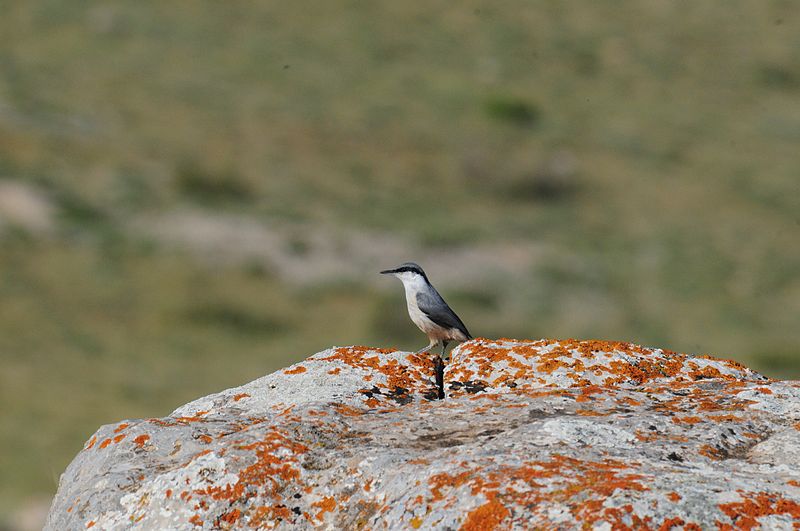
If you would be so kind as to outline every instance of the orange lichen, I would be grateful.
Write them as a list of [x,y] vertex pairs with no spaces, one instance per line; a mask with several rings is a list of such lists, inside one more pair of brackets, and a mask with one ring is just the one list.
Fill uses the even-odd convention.
[[671,419],[673,423],[680,424],[687,424],[691,425],[700,423],[703,420],[699,417],[695,416],[677,417],[677,416]]
[[220,521],[225,522],[229,524],[235,524],[239,519],[241,515],[241,511],[238,509],[234,509],[230,511],[221,515],[219,519]]
[[340,367],[336,367],[328,371],[328,374],[333,375],[337,375],[341,372],[341,368]]
[[795,487],[800,487],[800,482],[796,480],[788,480],[787,483],[788,484]]
[[734,360],[719,358],[706,354],[702,355],[698,357],[723,363],[732,369],[743,371],[747,370],[747,367],[741,363]]
[[465,471],[455,475],[443,472],[432,476],[429,480],[430,491],[431,491],[433,501],[438,501],[444,498],[442,491],[445,487],[453,488],[457,488],[465,484],[469,481],[473,479],[473,473],[470,471]]
[[[300,455],[308,451],[306,446],[289,438],[285,433],[278,429],[273,429],[264,434],[262,440],[246,445],[238,446],[237,449],[254,452],[256,458],[255,462],[239,471],[237,483],[222,486],[214,485],[192,491],[197,495],[210,497],[215,500],[238,500],[247,492],[253,489],[258,489],[264,494],[278,499],[280,491],[286,483],[297,480],[300,475],[298,464]],[[278,507],[266,508],[262,515],[274,514]],[[196,455],[203,455],[211,451],[205,450]]]
[[684,526],[685,522],[682,518],[679,517],[667,518],[659,527],[657,531],[669,531],[675,527],[680,527]]
[[688,374],[693,380],[710,379],[720,379],[733,380],[735,377],[731,375],[727,375],[720,372],[716,367],[708,366],[700,368],[697,364],[690,362],[688,365],[694,369],[688,372]]
[[[576,519],[590,524],[601,519],[611,519],[612,524],[622,517],[624,513],[634,520],[639,518],[629,514],[633,509],[623,511],[603,506],[603,501],[617,489],[642,491],[648,489],[640,481],[646,478],[638,474],[621,472],[631,465],[613,460],[590,462],[556,454],[549,461],[531,462],[521,466],[500,468],[489,472],[481,468],[469,468],[456,474],[442,473],[432,476],[429,481],[430,501],[434,503],[443,501],[448,493],[451,499],[447,503],[454,503],[455,490],[468,485],[473,496],[481,493],[489,500],[495,499],[504,506],[510,503],[531,507],[550,501],[566,504]],[[540,481],[546,478],[550,478],[550,485],[546,487]],[[494,516],[503,512],[494,504]],[[525,484],[527,488],[519,490],[519,484]],[[486,514],[490,511],[486,510],[477,515]]]
[[90,449],[96,444],[97,440],[97,439],[96,435],[94,435],[85,447],[86,450]]
[[307,371],[307,368],[301,365],[293,369],[287,369],[283,371],[284,374],[291,375],[303,373]]
[[122,431],[128,427],[130,425],[126,423],[121,423],[118,427],[114,429],[114,433],[118,433]]
[[664,436],[654,432],[649,432],[641,430],[636,430],[635,436],[638,440],[644,442],[648,442],[660,439]]
[[108,447],[111,443],[112,442],[111,438],[106,438],[100,443],[99,447],[100,449],[104,449]]
[[719,509],[729,517],[737,529],[749,530],[759,526],[757,519],[761,517],[773,515],[788,515],[800,522],[800,503],[784,498],[778,494],[763,492],[748,492],[738,491],[742,498],[741,502],[719,504]]
[[133,440],[133,441],[135,445],[141,448],[145,445],[150,438],[150,436],[146,434],[142,434],[138,436]]
[[481,393],[470,397],[470,400],[485,400],[496,401],[501,399],[503,397],[497,393],[489,393],[483,392]]
[[769,395],[773,394],[772,390],[768,389],[770,388],[762,387],[758,387],[754,389],[764,394],[769,394]]
[[86,527],[87,529],[93,527],[95,525],[95,521],[89,521],[86,525]]
[[423,520],[422,518],[417,516],[411,519],[410,524],[413,529],[418,529],[422,526]]
[[677,502],[681,500],[682,498],[679,493],[672,491],[674,492],[671,492],[666,495],[668,499],[669,499],[673,502]]
[[232,397],[234,401],[238,401],[237,402],[245,398],[249,398],[251,395],[247,393],[241,393],[237,394]]
[[378,407],[381,403],[379,400],[373,397],[369,397],[365,402],[365,406],[372,408]]
[[189,424],[189,423],[203,421],[203,417],[208,414],[208,411],[198,411],[192,416],[177,417],[171,420],[165,420],[157,418],[153,418],[147,419],[147,421],[162,427],[168,427]]
[[643,404],[643,402],[632,398],[630,397],[622,397],[618,399],[617,398],[617,403],[621,405],[632,406],[639,406]]
[[723,452],[718,448],[707,444],[703,444],[698,451],[699,454],[714,460],[721,460],[724,456]]
[[171,498],[173,492],[172,489],[166,489],[165,493],[165,497],[167,498]]
[[250,517],[249,522],[249,526],[255,528],[262,528],[269,524],[273,527],[275,522],[281,519],[287,519],[291,517],[292,513],[290,509],[284,505],[280,504],[275,504],[270,506],[258,506]]
[[116,444],[118,443],[126,437],[126,434],[119,434],[113,438],[113,443]]
[[[724,374],[714,366],[703,367],[687,355],[659,349],[650,349],[627,343],[603,341],[566,340],[544,340],[507,344],[505,340],[492,341],[478,340],[469,343],[454,356],[450,363],[449,378],[451,382],[483,382],[492,387],[513,387],[516,393],[524,392],[525,387],[563,385],[550,380],[549,375],[557,373],[572,380],[571,388],[611,388],[626,384],[640,384],[667,379],[671,387],[682,384],[692,385],[695,380],[714,378],[734,382],[737,376]],[[744,371],[744,367],[711,357],[705,357],[730,369]],[[588,402],[591,397],[591,391],[575,396],[577,402]],[[463,388],[451,391],[451,396],[461,395],[468,391]],[[638,400],[624,405],[641,405]]]
[[594,410],[588,410],[580,409],[575,411],[576,414],[582,416],[605,416],[609,414],[607,413]]
[[510,515],[510,511],[501,503],[497,499],[497,494],[494,492],[487,492],[488,501],[484,504],[475,509],[468,514],[460,529],[464,531],[490,531],[495,529]]
[[730,414],[720,415],[709,416],[708,419],[718,422],[741,422],[745,420],[741,417]]
[[[628,361],[614,360],[608,362],[609,370],[606,370],[616,377],[606,379],[606,384],[618,384],[632,381],[641,384],[658,378],[673,377],[680,373],[683,369],[683,361],[685,355],[675,355],[681,357],[656,359],[642,358],[638,359],[636,364]],[[632,350],[637,354],[648,356],[653,354],[640,347],[631,346]]]
[[189,522],[195,526],[199,527],[203,527],[203,522],[199,515],[196,514],[189,518]]
[[607,390],[600,386],[594,385],[587,385],[581,389],[579,395],[574,399],[578,402],[587,402],[592,400],[591,394],[597,394],[606,392]]
[[332,497],[328,496],[319,501],[313,503],[312,506],[320,509],[315,518],[319,520],[319,519],[323,519],[325,513],[333,511],[336,507],[336,500]]
[[[367,373],[363,376],[364,382],[369,382],[372,388],[361,390],[371,398],[370,407],[376,407],[378,403],[403,397],[414,391],[423,393],[430,391],[435,371],[435,365],[433,357],[429,355],[413,354],[405,355],[402,359],[377,356],[378,353],[388,354],[396,351],[384,349],[374,349],[356,346],[336,348],[332,354],[317,359],[324,361],[339,361],[351,367],[362,370]],[[385,376],[385,382],[380,381],[380,376]],[[330,372],[335,371],[340,368],[333,368]]]

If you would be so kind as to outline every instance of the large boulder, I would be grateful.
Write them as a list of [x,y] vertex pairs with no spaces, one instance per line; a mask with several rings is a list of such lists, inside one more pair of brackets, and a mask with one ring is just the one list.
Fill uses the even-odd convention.
[[162,419],[130,420],[99,428],[63,474],[45,529],[237,529],[252,528],[409,529],[578,528],[613,529],[800,529],[800,382],[772,381],[734,362],[618,343],[591,341],[528,341],[475,339],[456,348],[439,379],[433,356],[361,347],[332,348],[254,382],[194,401]]

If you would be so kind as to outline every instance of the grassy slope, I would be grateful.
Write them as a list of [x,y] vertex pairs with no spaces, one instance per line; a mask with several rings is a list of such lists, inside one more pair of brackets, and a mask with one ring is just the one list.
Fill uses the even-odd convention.
[[[125,417],[162,415],[192,397],[250,379],[331,344],[368,342],[413,345],[420,340],[396,312],[397,295],[338,285],[299,291],[246,267],[218,270],[166,249],[154,249],[125,233],[126,219],[191,203],[276,221],[295,220],[402,232],[428,245],[473,245],[500,240],[532,239],[560,250],[537,265],[524,285],[503,288],[517,296],[494,297],[501,287],[488,283],[448,297],[481,335],[606,337],[736,357],[776,375],[797,376],[800,333],[798,142],[800,138],[800,14],[786,1],[677,3],[607,1],[587,3],[469,2],[455,6],[440,2],[251,3],[247,2],[11,2],[0,21],[0,174],[43,186],[62,209],[61,232],[56,240],[5,239],[0,248],[0,395],[5,406],[0,418],[0,497],[9,503],[32,492],[53,490],[55,477],[95,425]],[[572,186],[553,199],[535,186],[545,162],[566,151],[577,161]]]

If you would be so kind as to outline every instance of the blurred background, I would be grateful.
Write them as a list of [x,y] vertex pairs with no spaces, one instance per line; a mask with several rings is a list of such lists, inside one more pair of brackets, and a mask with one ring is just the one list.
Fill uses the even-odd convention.
[[40,526],[60,473],[97,426],[126,418],[161,416],[194,398],[249,381],[333,345],[360,344],[418,350],[427,340],[407,319],[401,284],[376,272],[406,260],[418,261],[476,336],[612,339],[737,359],[775,378],[800,378],[800,12],[791,0],[529,2],[520,0],[368,2],[52,1],[7,0],[0,22],[0,529]]

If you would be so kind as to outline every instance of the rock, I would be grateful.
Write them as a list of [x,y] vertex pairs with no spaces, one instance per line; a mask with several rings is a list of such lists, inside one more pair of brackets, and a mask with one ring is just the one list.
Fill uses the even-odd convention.
[[6,225],[19,228],[32,233],[51,233],[54,229],[54,222],[55,210],[50,200],[41,191],[26,183],[5,179],[0,179],[0,230]]
[[[212,264],[256,264],[287,282],[298,285],[309,285],[346,280],[371,283],[374,287],[386,287],[385,279],[376,273],[388,264],[403,262],[409,256],[416,256],[421,263],[437,264],[439,270],[448,273],[439,282],[443,285],[472,286],[499,278],[512,279],[528,278],[530,271],[546,257],[554,256],[563,260],[574,260],[573,256],[563,257],[561,251],[527,240],[518,240],[481,244],[434,246],[425,246],[396,234],[373,230],[333,228],[323,224],[274,225],[246,216],[195,209],[182,209],[132,220],[128,229],[140,237],[185,250]],[[374,276],[363,273],[371,270],[375,272]],[[472,264],[469,268],[461,267],[465,263]]]
[[591,528],[596,529],[791,529],[800,527],[800,463],[797,450],[800,431],[800,382],[772,381],[734,362],[618,343],[591,341],[525,341],[476,339],[455,348],[443,376],[444,399],[438,400],[436,368],[431,356],[362,347],[333,348],[244,386],[212,395],[183,406],[167,418],[126,421],[100,428],[63,474],[45,529],[375,529]]

